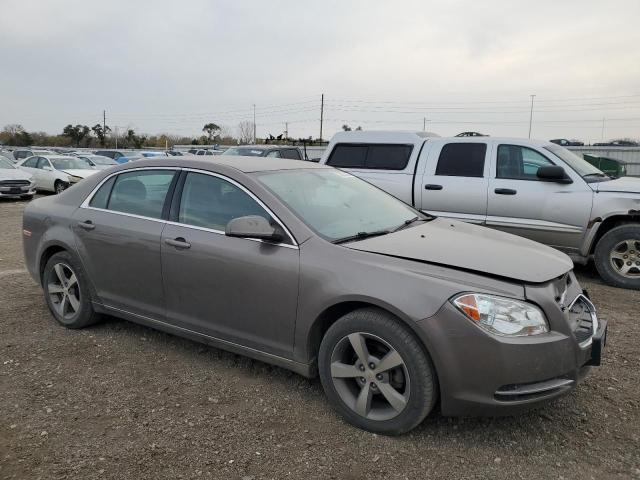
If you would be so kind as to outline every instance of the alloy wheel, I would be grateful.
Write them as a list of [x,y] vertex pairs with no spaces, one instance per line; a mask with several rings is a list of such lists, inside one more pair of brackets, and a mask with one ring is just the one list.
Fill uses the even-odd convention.
[[334,347],[331,357],[331,375],[334,386],[342,401],[357,414],[368,419],[382,421],[392,419],[401,413],[407,405],[410,393],[410,380],[405,362],[400,355],[388,342],[377,336],[363,332],[356,332],[343,337]]
[[635,279],[640,278],[640,239],[628,239],[620,242],[612,249],[609,256],[610,258],[610,262],[616,273],[625,277]]
[[58,194],[62,193],[65,189],[65,185],[61,182],[57,182],[55,185],[55,193]]
[[47,285],[47,291],[54,309],[61,318],[68,320],[77,315],[80,309],[80,304],[81,294],[77,277],[69,265],[62,263],[58,263],[53,266],[52,274]]

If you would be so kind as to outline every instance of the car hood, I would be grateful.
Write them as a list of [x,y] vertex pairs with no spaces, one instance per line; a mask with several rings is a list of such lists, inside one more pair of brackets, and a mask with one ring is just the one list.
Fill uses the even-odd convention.
[[640,194],[640,178],[632,177],[622,177],[612,180],[603,182],[599,182],[596,184],[590,184],[599,192],[613,192],[636,193]]
[[357,250],[452,267],[532,283],[545,282],[565,274],[573,268],[573,263],[568,256],[548,246],[520,237],[491,229],[470,224],[441,218],[437,218],[421,225],[404,229],[394,233],[345,244],[346,247]]
[[80,169],[66,169],[64,170],[60,170],[64,173],[74,176],[82,178],[85,178],[90,176],[96,173],[98,173],[98,170]]
[[32,176],[31,174],[25,171],[15,168],[17,169],[0,169],[0,180],[31,180]]

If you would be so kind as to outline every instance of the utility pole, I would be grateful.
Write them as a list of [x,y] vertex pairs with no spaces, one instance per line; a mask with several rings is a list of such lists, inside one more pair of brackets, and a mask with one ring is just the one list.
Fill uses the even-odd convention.
[[103,145],[100,145],[104,148],[106,145],[106,110],[103,110],[103,139],[104,137]]
[[426,117],[423,117],[423,131],[426,131]]
[[322,94],[321,97],[321,103],[320,122],[320,139],[319,137],[320,142],[322,142],[323,128],[323,119],[324,99],[324,94]]
[[601,140],[603,143],[604,141],[604,137],[605,123],[605,119],[603,116],[602,123]]
[[534,99],[536,95],[535,94],[531,94],[533,95],[530,95],[531,99],[530,121],[529,122],[529,132],[528,137],[530,140],[531,136],[532,122],[533,109]]
[[285,122],[285,140],[288,140],[289,136],[288,127],[288,122]]
[[253,104],[253,142],[254,144],[257,143],[256,134],[256,106],[257,105]]

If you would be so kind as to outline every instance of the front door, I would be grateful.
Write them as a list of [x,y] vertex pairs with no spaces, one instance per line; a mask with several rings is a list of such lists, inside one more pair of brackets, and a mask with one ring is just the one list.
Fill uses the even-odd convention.
[[559,183],[539,180],[537,176],[537,168],[556,164],[541,151],[515,142],[511,144],[496,144],[496,154],[492,160],[492,173],[489,185],[487,226],[532,239],[570,252],[579,251],[589,218],[593,192],[583,180],[572,171],[565,170],[571,177],[573,183]]
[[163,218],[164,204],[177,170],[163,169],[143,169],[126,172],[109,178],[75,213],[73,226],[79,254],[100,299],[106,306],[154,319],[164,319],[164,306],[160,252],[161,232],[165,225]]
[[215,174],[188,172],[180,183],[176,195],[181,192],[172,206],[172,221],[167,224],[162,235],[162,267],[168,319],[179,326],[217,338],[285,357],[291,357],[297,305],[299,266],[299,252],[292,239],[278,245],[249,239],[228,237],[224,233],[226,225],[231,219],[248,215],[261,215],[273,222],[273,217],[239,184]]

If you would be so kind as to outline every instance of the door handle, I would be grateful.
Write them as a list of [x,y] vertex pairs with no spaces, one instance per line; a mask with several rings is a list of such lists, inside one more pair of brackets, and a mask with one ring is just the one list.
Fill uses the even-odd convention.
[[191,247],[191,244],[187,242],[186,241],[183,237],[178,237],[174,239],[165,239],[165,243],[176,248],[183,249],[187,249]]
[[513,189],[503,188],[497,188],[493,191],[497,194],[504,195],[513,195],[517,194],[517,190]]
[[86,230],[91,230],[95,229],[95,226],[91,220],[87,220],[83,222],[78,222],[78,226],[83,229]]
[[443,188],[443,186],[442,185],[434,184],[426,184],[425,187],[426,190],[442,190]]

